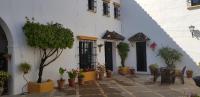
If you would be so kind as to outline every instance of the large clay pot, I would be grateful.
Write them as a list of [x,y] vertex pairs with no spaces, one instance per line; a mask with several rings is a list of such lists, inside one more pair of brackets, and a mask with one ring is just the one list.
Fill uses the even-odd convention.
[[84,81],[92,81],[96,80],[97,76],[96,75],[98,74],[94,71],[90,71],[86,72],[83,72],[84,77]]
[[78,78],[78,81],[79,85],[83,85],[84,83],[84,78]]
[[0,87],[0,97],[2,95],[4,90],[3,87]]
[[107,78],[111,78],[112,74],[112,71],[111,70],[107,70],[106,74]]
[[31,93],[38,93],[51,92],[53,91],[54,87],[53,81],[49,80],[48,81],[40,83],[33,82],[29,82],[28,85],[28,92]]
[[75,79],[68,79],[69,86],[71,87],[75,87]]
[[103,72],[99,72],[98,75],[98,80],[103,80],[104,74]]
[[58,88],[59,89],[63,89],[64,88],[65,80],[63,79],[59,79],[61,80],[57,80]]

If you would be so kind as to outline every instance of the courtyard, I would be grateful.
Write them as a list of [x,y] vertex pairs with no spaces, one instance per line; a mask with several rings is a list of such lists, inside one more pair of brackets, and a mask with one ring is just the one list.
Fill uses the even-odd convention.
[[159,80],[155,83],[151,83],[151,79],[150,75],[146,75],[128,76],[115,75],[111,78],[105,78],[101,81],[87,82],[84,85],[80,86],[77,85],[75,88],[71,88],[66,85],[65,89],[58,91],[56,88],[53,92],[49,93],[35,94],[24,95],[6,96],[2,96],[5,97],[187,97],[186,95],[190,94],[191,93],[196,93],[200,94],[200,88],[196,86],[192,79],[185,78],[185,84],[181,84],[180,80],[176,78],[175,84],[169,85],[161,85]]

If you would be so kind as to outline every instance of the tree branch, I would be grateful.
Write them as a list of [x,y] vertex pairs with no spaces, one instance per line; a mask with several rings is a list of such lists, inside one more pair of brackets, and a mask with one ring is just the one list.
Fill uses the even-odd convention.
[[49,64],[53,62],[58,58],[59,58],[63,51],[63,49],[61,49],[60,54],[58,50],[57,49],[57,53],[55,57],[50,61],[44,65],[42,66],[45,67],[49,65]]

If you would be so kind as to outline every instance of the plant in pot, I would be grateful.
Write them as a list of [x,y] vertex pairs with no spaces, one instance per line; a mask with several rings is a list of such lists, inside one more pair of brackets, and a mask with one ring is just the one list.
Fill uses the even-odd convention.
[[186,71],[187,77],[188,78],[192,78],[193,74],[193,71],[189,69],[189,70]]
[[[167,66],[167,68],[161,68],[161,80],[163,82],[162,80],[167,79],[171,79],[167,82],[166,80],[165,82],[170,83],[174,83],[175,81],[175,72],[176,62],[181,61],[181,59],[183,55],[175,49],[168,47],[164,47],[160,49],[159,48],[159,53],[158,55],[163,59]],[[169,75],[170,76],[166,76],[164,75],[165,73]]]
[[98,64],[96,70],[97,74],[97,78],[98,80],[102,80],[104,76],[105,70],[105,65],[103,65],[99,63]]
[[110,70],[106,70],[106,74],[107,78],[111,78],[112,76],[112,71]]
[[4,85],[5,81],[9,79],[10,75],[9,73],[4,71],[0,71],[0,96],[1,96],[4,90]]
[[153,74],[153,80],[155,83],[159,75],[159,66],[156,64],[151,64],[149,67],[151,74],[152,76]]
[[75,87],[75,78],[77,77],[78,71],[74,69],[70,70],[72,71],[67,71],[69,79],[68,78],[68,82],[70,87]]
[[65,79],[63,79],[63,76],[66,70],[64,68],[60,67],[59,69],[60,79],[58,81],[57,79],[58,87],[60,90],[63,89],[65,81]]
[[24,26],[23,25],[23,30],[25,33],[26,38],[27,42],[28,45],[34,48],[37,48],[40,52],[40,59],[38,76],[37,83],[31,82],[28,84],[28,88],[29,92],[33,93],[36,92],[49,92],[53,90],[53,82],[49,80],[50,81],[43,81],[42,79],[44,68],[45,68],[60,57],[63,52],[64,49],[68,48],[72,48],[74,40],[73,32],[69,29],[62,26],[64,25],[57,23],[52,23],[42,24],[38,22],[35,22],[34,19],[30,20],[29,18],[26,18],[26,22]]
[[28,75],[28,73],[31,69],[31,65],[25,62],[26,63],[21,63],[19,66],[19,70],[23,73],[23,77],[26,82],[26,83],[22,88],[22,95],[26,94],[26,92],[24,92],[24,88],[28,85],[28,81],[25,76],[27,73]]
[[84,76],[82,68],[80,71],[79,69],[78,76],[78,81],[79,85],[83,85],[84,83]]
[[129,70],[126,66],[125,68],[125,61],[128,56],[128,53],[130,49],[129,50],[129,46],[128,43],[120,42],[117,46],[118,52],[120,56],[121,60],[121,65],[122,65],[121,69],[123,70],[121,70],[123,74],[128,74]]

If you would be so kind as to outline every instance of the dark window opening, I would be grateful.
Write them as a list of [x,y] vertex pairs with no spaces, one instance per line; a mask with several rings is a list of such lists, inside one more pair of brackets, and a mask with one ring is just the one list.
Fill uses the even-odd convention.
[[110,9],[109,2],[105,2],[104,0],[103,5],[103,15],[109,16],[110,14]]
[[88,0],[88,10],[95,12],[96,12],[96,0]]
[[119,19],[120,15],[120,9],[119,8],[121,7],[114,5],[114,18]]
[[86,70],[94,70],[96,63],[96,43],[95,41],[81,40],[79,43],[79,60],[80,68]]
[[191,0],[191,4],[192,6],[199,5],[200,5],[200,0]]

